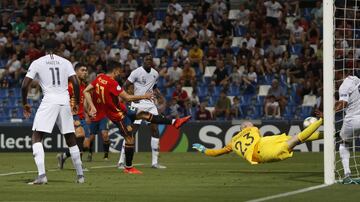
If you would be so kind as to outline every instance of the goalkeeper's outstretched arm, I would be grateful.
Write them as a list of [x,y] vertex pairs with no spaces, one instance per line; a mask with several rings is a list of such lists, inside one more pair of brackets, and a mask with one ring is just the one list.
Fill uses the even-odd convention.
[[214,157],[218,156],[232,152],[232,150],[231,143],[230,143],[224,147],[220,149],[209,149],[202,145],[197,143],[195,143],[192,148],[196,149],[197,150],[202,153],[203,153],[208,156],[212,156]]

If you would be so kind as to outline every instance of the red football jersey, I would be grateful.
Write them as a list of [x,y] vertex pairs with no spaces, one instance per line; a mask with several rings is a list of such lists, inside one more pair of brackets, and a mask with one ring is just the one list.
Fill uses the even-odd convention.
[[[95,96],[94,97],[97,102],[102,104],[102,105],[107,117],[112,121],[119,121],[123,119],[125,115],[126,112],[124,111],[123,107],[119,105],[119,101],[118,97],[119,95],[123,90],[114,79],[104,74],[99,74],[96,78],[91,84],[94,86],[95,90],[94,92]],[[99,112],[98,108],[97,111]]]
[[[78,115],[80,119],[84,119],[85,118],[84,111],[84,96],[83,92],[86,87],[85,83],[81,82],[80,87],[80,102],[78,111],[77,115]],[[70,82],[68,86],[69,95],[70,95],[71,102],[74,102],[75,97],[74,93],[73,84]]]

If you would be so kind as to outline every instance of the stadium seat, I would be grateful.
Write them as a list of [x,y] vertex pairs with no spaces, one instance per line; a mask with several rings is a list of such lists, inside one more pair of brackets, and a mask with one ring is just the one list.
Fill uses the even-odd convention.
[[189,97],[190,97],[193,91],[193,87],[182,87],[182,90],[186,91]]
[[314,95],[305,95],[303,99],[303,101],[302,106],[305,107],[309,106],[312,107],[316,105],[316,96]]
[[311,106],[303,106],[301,107],[301,111],[300,118],[303,119],[304,119],[312,115],[313,109],[313,107]]
[[302,48],[302,44],[296,44],[290,47],[290,52],[293,56],[294,55],[300,56]]
[[8,89],[2,88],[0,88],[0,98],[4,98],[8,97]]
[[233,105],[233,100],[235,96],[227,96],[228,99],[229,97],[231,105]]
[[210,77],[210,79],[213,75],[216,69],[216,66],[206,66],[205,68],[204,77]]
[[259,88],[258,96],[267,96],[268,94],[268,92],[271,87],[271,85],[260,85]]
[[133,37],[137,39],[140,39],[143,35],[144,31],[141,29],[134,29],[133,33],[132,34]]
[[355,32],[355,37],[356,39],[360,39],[360,29],[356,29]]
[[240,48],[238,47],[231,47],[231,51],[232,49],[233,54],[237,56],[240,50]]
[[246,36],[244,35],[248,32],[247,31],[246,27],[242,26],[238,26],[234,28],[234,36],[237,37],[241,37]]
[[231,20],[236,20],[240,12],[240,10],[238,9],[231,9],[229,12],[228,19]]
[[167,39],[158,39],[156,46],[156,49],[165,49],[167,45],[169,42],[169,40]]
[[155,57],[154,59],[153,57],[153,61],[157,68],[158,66],[159,68],[160,62],[160,58]]
[[231,47],[241,47],[241,42],[243,41],[243,37],[233,37],[233,38],[232,42]]
[[129,39],[128,43],[131,45],[132,49],[137,49],[138,48],[137,45],[139,43],[139,39],[134,38],[130,38],[132,39]]

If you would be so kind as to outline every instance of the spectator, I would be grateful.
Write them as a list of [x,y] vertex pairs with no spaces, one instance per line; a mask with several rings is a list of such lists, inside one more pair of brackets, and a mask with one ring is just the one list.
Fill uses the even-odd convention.
[[278,26],[279,20],[282,15],[281,8],[282,10],[282,8],[281,4],[278,1],[274,0],[270,0],[272,1],[268,1],[264,2],[264,6],[266,7],[266,21],[272,25],[274,27]]
[[92,15],[93,19],[97,26],[97,27],[100,31],[104,31],[104,26],[105,14],[101,5],[97,3],[95,11]]
[[265,114],[265,116],[269,118],[271,117],[280,118],[280,110],[279,103],[275,97],[274,95],[271,95],[267,96],[264,108]]
[[199,47],[197,43],[194,43],[192,47],[189,51],[189,57],[191,65],[199,69],[200,69],[201,72],[203,72],[203,66],[202,62],[204,54],[202,49]]
[[150,22],[149,22],[145,25],[145,29],[149,32],[149,37],[152,38],[158,38],[158,32],[160,29],[161,28],[159,23],[156,22],[156,18],[154,17],[153,16]]
[[196,107],[199,105],[199,98],[197,94],[199,93],[194,89],[191,94],[190,99],[191,106]]
[[172,98],[175,99],[180,106],[184,106],[185,101],[189,100],[189,97],[186,91],[182,89],[182,85],[181,83],[177,83],[176,86],[175,91],[173,93]]
[[273,52],[275,57],[278,57],[282,55],[282,54],[285,50],[281,47],[280,47],[277,39],[275,38],[271,40],[271,45],[266,49],[265,53],[268,54],[271,52]]
[[167,87],[171,87],[178,83],[182,75],[183,70],[178,66],[178,60],[176,59],[174,59],[172,65],[172,67],[168,68],[166,72],[166,77],[167,82],[165,86]]
[[194,86],[196,82],[196,74],[195,70],[191,65],[190,61],[188,59],[184,61],[184,67],[182,72],[181,79],[183,80],[184,84],[184,86]]
[[208,46],[210,38],[213,36],[213,32],[212,31],[208,29],[208,24],[206,23],[205,22],[202,26],[202,28],[199,32],[199,43],[201,47],[203,47]]
[[246,42],[247,46],[246,48],[250,50],[253,50],[254,49],[256,44],[256,40],[251,36],[249,32],[247,32],[244,39],[243,38],[242,43]]
[[255,71],[255,67],[254,66],[250,66],[249,71],[243,75],[242,79],[244,83],[245,88],[244,93],[246,95],[254,95],[256,93],[257,79],[257,75]]
[[240,4],[239,8],[239,12],[237,16],[236,15],[236,19],[240,26],[246,27],[249,24],[250,12],[248,9],[246,9],[244,4]]
[[214,116],[217,120],[217,118],[221,118],[227,120],[230,118],[231,101],[230,100],[226,95],[226,91],[222,91],[218,100],[216,103],[215,107]]
[[167,55],[169,55],[169,56],[173,54],[173,52],[177,50],[178,49],[181,44],[182,46],[182,42],[177,39],[178,37],[176,32],[172,32],[170,35],[170,40],[166,47]]
[[150,42],[149,43],[147,35],[143,35],[141,38],[141,39],[138,44],[138,52],[140,55],[140,56],[144,57],[145,55],[150,53],[152,46]]
[[179,118],[179,113],[181,109],[180,105],[179,105],[177,100],[174,96],[171,100],[171,101],[168,107],[167,118],[174,119]]
[[231,105],[230,111],[230,115],[231,119],[239,119],[240,117],[240,113],[239,109],[240,101],[238,97],[234,97],[233,99],[233,103]]
[[173,57],[175,61],[175,59],[179,60],[180,63],[181,63],[180,61],[184,61],[188,56],[188,51],[185,49],[184,49],[183,45],[180,45],[176,51],[174,52]]
[[290,43],[293,44],[300,43],[304,43],[305,41],[305,33],[303,27],[299,26],[299,20],[295,20],[294,22],[294,26],[292,30],[291,29],[290,38]]
[[170,11],[173,10],[175,15],[179,15],[182,11],[183,9],[181,5],[182,4],[180,4],[175,0],[171,0],[169,4],[168,3],[167,12],[168,13],[172,12]]
[[[271,86],[268,92],[267,97],[266,103],[272,101],[273,105],[275,105],[274,102],[278,102],[278,104],[280,108],[281,113],[283,113],[286,105],[287,103],[286,93],[285,89],[284,89],[279,85],[279,81],[277,79],[273,79],[272,82]],[[275,98],[270,98],[273,96]]]
[[196,114],[196,120],[211,120],[212,118],[211,113],[210,111],[206,109],[206,103],[202,102],[199,107],[199,109]]
[[194,17],[190,10],[190,5],[186,5],[182,13],[182,20],[181,29],[186,30],[190,24]]
[[220,56],[220,51],[216,46],[216,44],[212,43],[210,43],[209,46],[206,56],[207,60],[207,64],[208,66],[212,66],[216,65],[216,62],[217,60]]
[[228,84],[228,72],[225,68],[224,63],[222,60],[217,60],[216,66],[216,70],[214,72],[213,79],[216,85],[220,85],[225,86]]

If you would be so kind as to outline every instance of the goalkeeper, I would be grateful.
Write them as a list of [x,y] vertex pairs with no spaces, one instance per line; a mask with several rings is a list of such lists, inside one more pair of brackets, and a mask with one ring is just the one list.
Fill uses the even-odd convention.
[[305,129],[301,132],[295,136],[289,136],[285,134],[271,136],[261,137],[258,128],[254,126],[251,122],[245,122],[241,124],[241,131],[236,135],[232,138],[231,142],[224,147],[220,149],[208,149],[200,144],[193,144],[193,148],[203,153],[208,156],[217,156],[229,153],[235,151],[238,155],[246,160],[252,164],[256,164],[263,163],[279,161],[284,160],[293,156],[293,148],[297,145],[305,142],[317,140],[323,138],[323,134],[316,131],[323,123],[323,119],[321,118],[310,125]]

